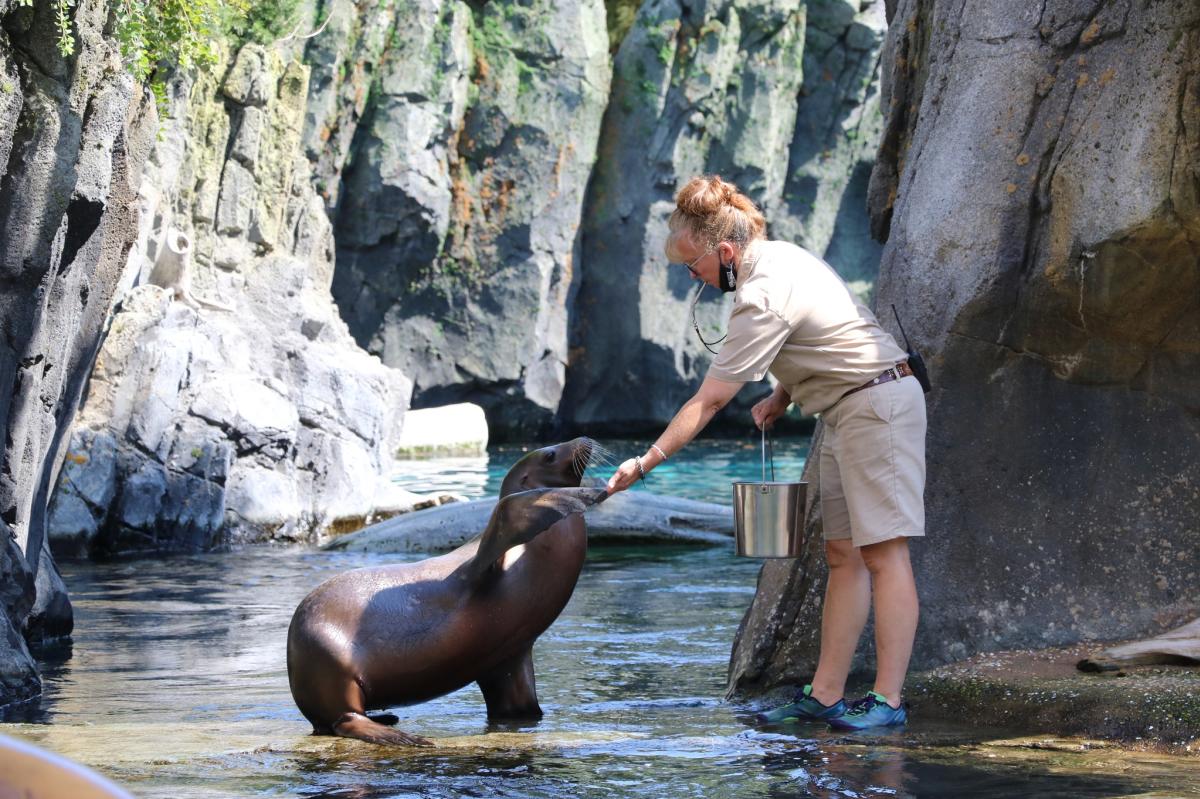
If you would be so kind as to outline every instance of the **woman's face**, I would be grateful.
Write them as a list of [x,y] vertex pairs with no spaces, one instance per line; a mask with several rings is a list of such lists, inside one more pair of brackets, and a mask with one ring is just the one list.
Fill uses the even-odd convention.
[[707,284],[719,288],[719,268],[722,257],[727,264],[735,252],[729,242],[723,242],[716,248],[710,250],[696,244],[689,233],[682,232],[677,236],[668,240],[665,252],[672,268],[686,268],[693,278],[701,280]]

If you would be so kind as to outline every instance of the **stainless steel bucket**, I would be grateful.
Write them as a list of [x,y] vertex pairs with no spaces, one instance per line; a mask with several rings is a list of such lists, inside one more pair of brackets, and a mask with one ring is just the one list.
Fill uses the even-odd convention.
[[764,558],[786,558],[799,556],[803,546],[803,529],[807,482],[774,482],[773,453],[771,467],[772,481],[766,480],[767,448],[766,430],[763,431],[763,473],[761,482],[734,481],[733,496],[735,519],[736,553],[740,556]]

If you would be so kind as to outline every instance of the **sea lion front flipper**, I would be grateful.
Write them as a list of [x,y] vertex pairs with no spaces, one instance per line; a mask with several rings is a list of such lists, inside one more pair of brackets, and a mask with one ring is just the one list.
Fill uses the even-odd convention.
[[479,579],[509,548],[526,543],[569,515],[583,512],[607,497],[607,489],[602,487],[570,487],[566,488],[541,488],[515,493],[501,499],[494,510],[487,527],[481,537],[476,554],[466,565],[466,574],[470,580]]
[[516,720],[539,719],[543,716],[537,697],[531,647],[520,654],[478,678],[477,682],[486,701],[488,718],[498,720]]
[[419,736],[408,734],[382,725],[357,712],[346,712],[332,726],[333,732],[338,736],[358,739],[381,745],[427,747],[433,746],[433,742]]

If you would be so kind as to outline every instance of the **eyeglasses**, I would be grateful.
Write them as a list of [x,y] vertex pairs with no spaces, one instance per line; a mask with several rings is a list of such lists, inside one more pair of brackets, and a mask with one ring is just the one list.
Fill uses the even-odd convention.
[[[713,249],[709,249],[689,263],[678,263],[683,266],[694,276],[698,278],[700,277],[699,273],[694,269],[695,264],[714,251]],[[670,265],[677,265],[673,263]]]

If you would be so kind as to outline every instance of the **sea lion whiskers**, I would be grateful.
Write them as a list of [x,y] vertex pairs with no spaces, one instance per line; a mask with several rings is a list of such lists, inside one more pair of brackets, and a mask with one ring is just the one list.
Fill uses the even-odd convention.
[[587,466],[613,466],[617,463],[613,453],[609,450],[598,443],[593,441],[591,450],[588,456]]

